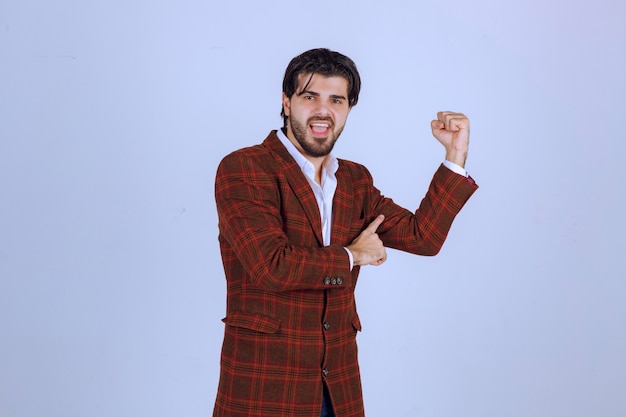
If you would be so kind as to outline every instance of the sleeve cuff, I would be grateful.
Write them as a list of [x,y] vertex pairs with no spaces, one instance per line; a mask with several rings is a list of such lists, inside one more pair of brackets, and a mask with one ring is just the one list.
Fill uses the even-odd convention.
[[469,176],[466,170],[462,167],[454,163],[447,160],[443,160],[443,165],[452,171],[467,178]]
[[344,248],[347,253],[349,257],[350,267],[350,271],[352,271],[354,264],[353,254],[351,252],[347,247],[344,247]]

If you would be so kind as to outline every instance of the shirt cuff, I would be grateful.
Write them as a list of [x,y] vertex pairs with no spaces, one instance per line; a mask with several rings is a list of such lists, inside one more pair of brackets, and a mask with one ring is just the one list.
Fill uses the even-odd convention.
[[447,160],[444,160],[443,165],[452,171],[467,178],[469,176],[466,170],[462,167],[457,164],[454,163]]
[[349,257],[350,265],[350,271],[352,271],[354,264],[354,260],[353,255],[350,250],[346,247],[344,247]]

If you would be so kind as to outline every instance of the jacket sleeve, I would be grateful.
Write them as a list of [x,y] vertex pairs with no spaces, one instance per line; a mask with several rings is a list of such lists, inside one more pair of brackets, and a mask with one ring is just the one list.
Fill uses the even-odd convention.
[[442,164],[435,173],[431,182],[429,188],[418,209],[413,213],[395,204],[391,199],[383,197],[379,191],[372,185],[372,218],[381,213],[385,215],[385,220],[378,229],[378,233],[385,246],[415,254],[430,256],[436,255],[442,247],[455,217],[478,187],[472,178],[467,178],[451,171]]
[[[218,168],[215,185],[215,196],[219,220],[220,240],[224,265],[235,260],[224,258],[231,252],[244,270],[240,272],[246,274],[253,284],[266,291],[276,292],[306,289],[344,288],[352,286],[352,276],[350,270],[349,257],[343,246],[335,244],[323,248],[318,245],[298,246],[290,242],[284,230],[283,225],[279,178],[278,173],[271,173],[271,165],[264,163],[262,155],[234,153],[224,158]],[[310,226],[303,224],[303,229]]]

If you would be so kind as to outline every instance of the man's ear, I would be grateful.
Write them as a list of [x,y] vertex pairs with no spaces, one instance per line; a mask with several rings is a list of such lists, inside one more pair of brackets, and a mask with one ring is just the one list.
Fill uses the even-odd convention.
[[288,117],[290,114],[290,98],[286,96],[286,95],[283,91],[282,96],[283,111],[284,115]]

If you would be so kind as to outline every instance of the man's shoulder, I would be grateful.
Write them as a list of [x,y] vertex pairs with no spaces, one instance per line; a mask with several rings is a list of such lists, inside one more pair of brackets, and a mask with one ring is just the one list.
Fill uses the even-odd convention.
[[233,151],[223,157],[222,162],[230,160],[243,159],[250,158],[254,158],[269,154],[266,144],[267,138],[261,143],[259,143],[252,145],[240,148]]
[[363,165],[359,163],[346,159],[338,158],[339,166],[339,172],[344,172],[354,177],[371,177],[369,170]]
[[218,173],[249,173],[254,172],[259,175],[264,172],[268,174],[276,173],[279,169],[275,153],[270,145],[268,147],[268,138],[261,143],[241,148],[234,151],[223,157],[218,166]]
[[268,153],[267,149],[261,144],[257,144],[238,149],[233,151],[225,156],[224,156],[223,160],[227,160],[251,158],[255,158],[263,155]]
[[274,130],[268,136],[263,142],[257,144],[244,147],[233,151],[225,156],[223,160],[243,159],[252,158],[259,158],[264,159],[271,154],[271,149],[272,139],[279,140],[275,136]]

